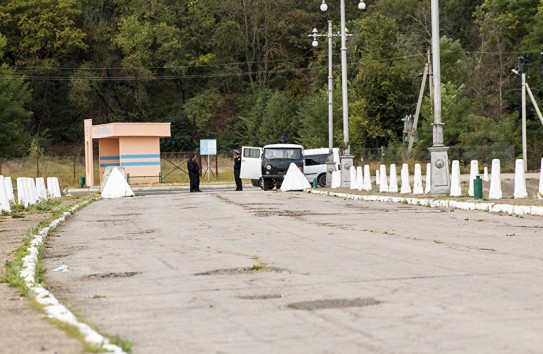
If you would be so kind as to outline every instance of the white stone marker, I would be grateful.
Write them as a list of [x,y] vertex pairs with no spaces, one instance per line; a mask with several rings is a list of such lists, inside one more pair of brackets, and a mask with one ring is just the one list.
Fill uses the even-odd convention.
[[426,182],[424,194],[429,194],[431,191],[431,163],[427,163],[426,170]]
[[459,161],[457,160],[453,160],[452,162],[451,183],[451,187],[450,196],[461,196],[462,194],[461,187],[460,172]]
[[539,194],[542,195],[543,195],[543,157],[541,160],[540,172],[539,185]]
[[11,210],[10,204],[9,202],[8,195],[7,191],[5,187],[5,180],[4,176],[0,175],[0,212],[10,212]]
[[353,164],[353,166],[351,166],[349,170],[350,174],[350,189],[352,190],[356,189],[357,184],[356,173],[356,168]]
[[389,192],[397,193],[398,192],[397,173],[396,165],[395,164],[391,164],[390,167],[390,176],[389,181],[390,179],[389,188]]
[[376,185],[380,185],[380,171],[378,170],[377,169],[375,174],[376,176]]
[[359,190],[363,190],[364,182],[363,175],[363,171],[362,166],[358,166],[356,169],[356,181],[357,181],[356,185],[356,189]]
[[401,186],[400,193],[404,194],[409,193],[411,193],[410,179],[409,174],[409,169],[408,164],[403,163],[405,164],[402,164],[401,175]]
[[17,180],[17,203],[21,205],[26,206],[25,204],[24,185],[23,187],[24,180],[22,177],[18,177]]
[[422,180],[421,165],[419,164],[415,164],[414,181],[413,194],[423,194],[423,185]]
[[340,188],[341,184],[341,171],[333,171],[332,174],[331,188],[334,189]]
[[9,177],[5,177],[4,182],[5,182],[5,186],[7,191],[8,199],[10,203],[15,203],[15,198],[14,194],[12,181],[11,177],[7,176]]
[[364,165],[364,174],[363,172],[364,182],[363,189],[366,191],[370,191],[372,190],[371,173],[370,166],[368,165]]
[[524,159],[517,159],[515,167],[515,178],[514,199],[520,199],[527,198],[528,196],[526,189],[525,173],[524,168]]
[[379,175],[380,179],[379,190],[381,192],[388,192],[389,190],[388,186],[387,177],[386,166],[383,164],[380,165]]
[[27,181],[31,195],[32,200],[32,204],[38,203],[39,202],[39,198],[37,189],[36,184],[33,178],[28,178]]
[[501,199],[503,195],[501,185],[501,164],[499,159],[492,159],[491,177],[489,193],[489,199]]
[[470,176],[468,194],[470,196],[474,196],[474,180],[479,174],[478,161],[476,160],[472,160],[470,166]]
[[39,199],[43,201],[48,199],[47,194],[46,186],[45,185],[45,181],[43,177],[39,177],[37,178],[36,179],[36,185]]
[[485,182],[489,182],[489,178],[488,167],[485,166],[483,170],[483,181]]

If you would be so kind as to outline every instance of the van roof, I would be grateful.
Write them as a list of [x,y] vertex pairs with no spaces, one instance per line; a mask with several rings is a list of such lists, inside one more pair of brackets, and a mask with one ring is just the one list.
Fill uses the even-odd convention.
[[[328,154],[329,152],[329,148],[317,148],[315,149],[308,149],[304,150],[304,154],[307,155],[313,155]],[[339,152],[339,149],[337,148],[333,148],[333,152]]]
[[265,149],[270,148],[298,148],[303,149],[303,147],[302,145],[292,144],[271,144],[263,146]]

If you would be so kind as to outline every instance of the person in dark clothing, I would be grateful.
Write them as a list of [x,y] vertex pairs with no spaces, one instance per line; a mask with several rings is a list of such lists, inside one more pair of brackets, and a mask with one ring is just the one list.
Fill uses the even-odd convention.
[[241,158],[239,150],[234,150],[234,174],[236,185],[236,190],[234,191],[242,191],[242,181],[240,177],[241,162]]
[[200,192],[199,185],[199,166],[196,160],[196,155],[193,151],[189,155],[189,159],[187,163],[187,167],[190,181],[190,192]]

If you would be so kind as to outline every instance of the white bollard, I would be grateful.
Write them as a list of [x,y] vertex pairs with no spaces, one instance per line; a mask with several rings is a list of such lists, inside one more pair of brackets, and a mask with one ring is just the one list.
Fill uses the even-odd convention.
[[501,180],[501,164],[499,159],[492,159],[491,177],[489,193],[489,199],[502,199],[503,193],[502,195]]
[[341,184],[341,171],[333,171],[332,173],[331,188],[334,189],[340,188]]
[[25,203],[24,194],[24,181],[22,177],[18,177],[17,180],[17,203],[21,205],[25,206],[24,201]]
[[28,178],[27,181],[31,195],[32,200],[33,204],[37,203],[41,200],[39,198],[37,189],[36,184],[33,178]]
[[356,189],[357,182],[356,177],[356,168],[353,164],[353,166],[351,166],[349,170],[350,174],[350,188],[351,190]]
[[515,169],[515,178],[514,199],[520,199],[527,198],[528,196],[526,189],[525,173],[524,166],[524,159],[517,159]]
[[386,166],[383,164],[381,164],[380,167],[379,175],[380,179],[379,190],[381,192],[388,192],[389,190],[388,186],[387,177]]
[[398,192],[397,173],[396,166],[395,164],[391,164],[390,167],[390,176],[389,181],[390,179],[389,188],[389,192],[397,193]]
[[485,182],[489,182],[489,178],[488,167],[484,167],[483,172],[483,181]]
[[380,184],[380,171],[378,170],[377,169],[375,174],[376,176],[376,180],[375,182],[377,186]]
[[363,189],[366,191],[370,191],[372,190],[371,173],[370,166],[368,165],[364,165],[364,174],[363,172],[364,182]]
[[47,192],[44,179],[43,177],[40,177],[36,178],[36,185],[39,199],[43,201],[48,199],[47,194]]
[[58,179],[57,177],[53,177],[53,184],[55,192],[55,197],[57,198],[61,198],[62,195]]
[[357,181],[356,185],[356,189],[359,190],[363,190],[364,182],[363,175],[363,171],[362,166],[358,166],[356,170],[356,181]]
[[470,176],[468,194],[470,196],[474,196],[474,180],[479,174],[478,161],[476,160],[472,160],[470,166]]
[[411,193],[410,181],[409,174],[409,169],[408,164],[404,164],[402,165],[401,176],[401,186],[400,193]]
[[539,183],[539,194],[542,195],[543,195],[543,157],[541,160],[540,174]]
[[11,209],[6,188],[5,187],[5,180],[4,176],[0,175],[0,212],[11,212]]
[[431,191],[431,163],[427,163],[426,170],[426,182],[424,194],[429,194]]
[[453,197],[462,196],[461,185],[460,172],[459,161],[457,160],[453,160],[452,162],[451,181],[451,185],[450,196],[455,196]]
[[5,183],[6,191],[7,189],[8,201],[11,203],[15,203],[15,199],[12,181],[11,177],[5,177],[4,181]]
[[421,165],[419,164],[415,164],[414,181],[413,194],[423,194],[423,187],[422,180]]
[[34,203],[34,202],[30,186],[29,182],[27,177],[24,177],[23,180],[23,189],[24,201],[23,206],[24,204],[25,208],[29,205],[35,204]]

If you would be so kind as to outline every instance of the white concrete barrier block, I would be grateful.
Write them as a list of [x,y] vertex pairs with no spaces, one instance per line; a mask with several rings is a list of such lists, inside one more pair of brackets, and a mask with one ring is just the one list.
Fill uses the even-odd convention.
[[5,185],[5,180],[4,176],[0,175],[0,212],[11,212],[10,201],[9,203],[8,194]]
[[408,164],[402,164],[401,175],[401,186],[400,193],[404,194],[409,193],[411,193],[411,190],[409,172]]
[[341,184],[341,171],[333,171],[332,174],[331,188],[334,189],[340,188]]
[[494,200],[501,199],[503,195],[502,196],[501,179],[501,168],[499,159],[493,159],[492,162],[491,177],[489,193],[489,199]]
[[514,199],[520,199],[527,198],[528,196],[526,188],[525,172],[524,167],[524,159],[517,159],[515,167],[515,176]]
[[40,200],[37,189],[36,183],[34,179],[32,178],[28,178],[28,181],[30,189],[34,203],[38,203]]
[[543,159],[542,157],[541,162],[540,172],[539,183],[539,194],[543,196]]
[[62,197],[62,194],[58,177],[53,177],[53,181],[55,189],[57,199]]
[[5,177],[4,181],[7,192],[8,200],[10,203],[14,203],[16,202],[14,193],[12,180],[11,177],[7,176],[9,177]]
[[426,170],[426,181],[424,194],[429,194],[431,191],[431,163],[427,163]]
[[390,174],[389,181],[390,179],[389,188],[389,192],[397,193],[398,192],[398,188],[397,173],[396,164],[391,164],[390,167]]
[[388,186],[387,177],[386,166],[383,164],[380,165],[379,176],[380,180],[379,187],[379,191],[382,192],[388,192],[389,190]]
[[459,162],[458,160],[454,160],[452,161],[451,182],[451,187],[450,196],[456,197],[462,195],[461,187],[460,172]]
[[352,166],[351,166],[349,170],[350,176],[350,181],[349,186],[351,190],[352,190],[356,189],[357,185],[356,167],[354,165]]
[[24,194],[23,183],[23,179],[22,177],[18,177],[16,181],[17,187],[17,203],[24,206]]
[[[312,187],[305,177],[302,171],[293,163],[291,163],[284,178],[283,182],[281,186],[281,191],[285,192],[290,191],[301,191]],[[123,180],[118,182],[118,188],[123,188],[126,190],[127,183],[124,176],[116,169],[119,173],[119,177]],[[131,194],[126,192],[120,196],[132,196],[134,195],[129,186]],[[109,180],[104,187],[104,192],[109,182]]]
[[366,191],[371,191],[372,189],[371,173],[370,166],[368,165],[364,165],[364,173],[363,171],[364,182],[363,189]]
[[483,181],[485,182],[489,182],[489,178],[488,167],[485,166],[483,170]]
[[36,185],[39,199],[43,201],[48,199],[47,194],[46,186],[45,185],[45,181],[43,177],[39,177],[37,178],[36,179]]
[[[128,197],[135,196],[131,188],[122,174],[119,170],[115,168],[112,171],[107,182],[106,183],[101,194],[102,198],[115,198]],[[294,163],[291,163],[287,172],[287,175],[289,172],[294,173],[293,166],[298,171],[308,189],[310,187],[309,183],[298,168]],[[295,179],[298,181],[301,181],[300,177]],[[285,184],[285,181],[282,183]]]
[[470,164],[470,176],[468,194],[470,196],[474,196],[474,180],[478,175],[479,177],[479,172],[478,161],[476,160],[472,160]]
[[414,182],[413,193],[414,194],[423,194],[423,187],[422,180],[421,165],[419,164],[415,164]]
[[359,190],[363,190],[364,188],[364,179],[362,166],[358,166],[356,169],[356,181],[357,181],[356,185],[356,189]]
[[380,185],[381,180],[380,179],[380,171],[378,170],[376,170],[375,175],[376,176],[376,180],[375,182],[377,186]]

